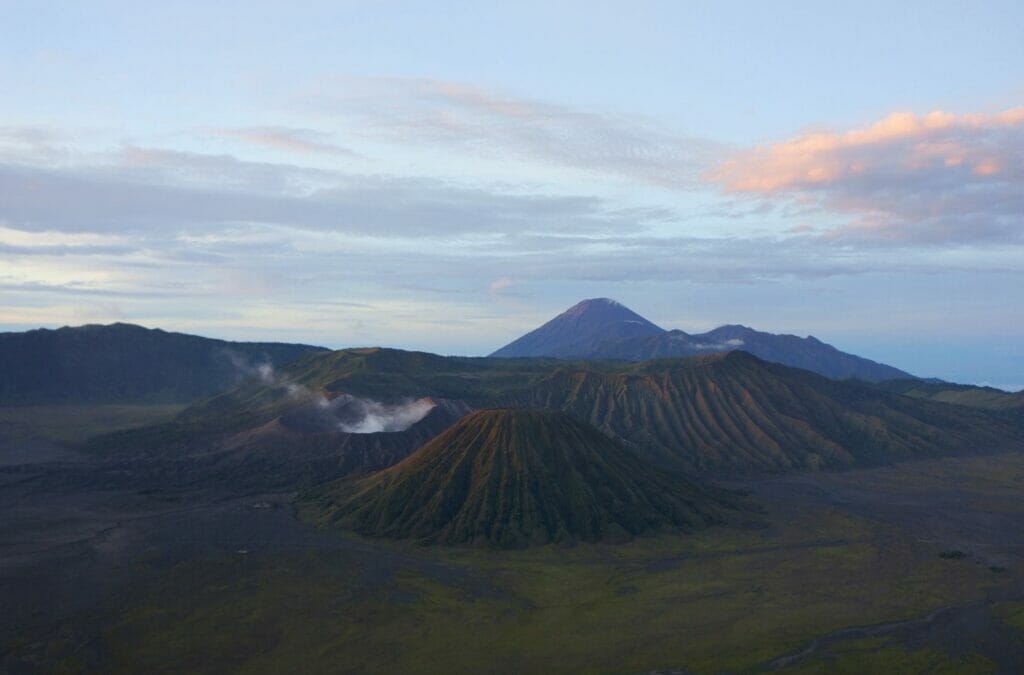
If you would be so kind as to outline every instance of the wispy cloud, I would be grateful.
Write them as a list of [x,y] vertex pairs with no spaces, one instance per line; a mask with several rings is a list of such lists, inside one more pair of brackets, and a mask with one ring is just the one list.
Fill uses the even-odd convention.
[[203,130],[207,134],[237,141],[247,144],[265,147],[286,152],[304,154],[321,154],[354,157],[358,154],[334,142],[331,134],[309,129],[272,126],[262,126],[258,127],[214,128]]
[[894,113],[867,127],[842,132],[824,131],[807,132],[794,138],[742,151],[703,174],[706,180],[721,185],[726,191],[809,208],[819,207],[853,216],[849,222],[829,230],[824,236],[839,240],[945,244],[982,243],[1024,243],[1020,214],[1024,211],[1024,107],[993,114],[952,114],[937,110],[921,116],[906,112]]
[[0,143],[7,145],[22,145],[37,149],[50,145],[60,136],[52,130],[41,127],[25,126],[0,126]]
[[608,175],[675,189],[694,188],[701,167],[721,152],[721,146],[709,140],[682,135],[649,120],[607,112],[589,111],[541,101],[513,97],[464,84],[424,78],[337,79],[311,96],[319,108],[354,121],[359,132],[374,139],[403,143],[433,144],[486,156],[518,159],[594,174]]
[[[80,280],[80,268],[99,268],[119,273],[75,287],[75,292],[144,290],[164,293],[167,278],[182,297],[206,294],[214,286],[240,296],[258,298],[302,288],[305,302],[330,297],[330,285],[353,279],[391,289],[431,287],[451,292],[477,289],[504,296],[539,282],[610,283],[633,281],[748,284],[766,280],[831,278],[884,271],[893,261],[852,247],[832,247],[813,231],[737,236],[654,234],[657,229],[680,222],[680,214],[663,207],[627,208],[597,196],[526,194],[494,188],[458,186],[434,179],[357,175],[272,163],[246,162],[235,157],[125,146],[98,163],[36,167],[0,163],[0,253],[19,274],[11,282],[39,284]],[[937,261],[904,259],[902,264],[926,273]],[[978,261],[942,261],[968,269]]]
[[55,162],[64,157],[65,152],[62,146],[67,139],[66,134],[49,127],[27,125],[13,126],[0,126],[0,157],[6,160],[37,162]]
[[508,276],[503,276],[496,279],[489,284],[489,291],[493,293],[500,293],[514,286],[514,280]]
[[317,174],[315,187],[302,189],[304,172],[295,178],[288,166],[252,165],[230,158],[187,155],[188,164],[180,163],[181,154],[135,150],[119,168],[89,166],[42,168],[0,164],[0,219],[21,230],[116,233],[186,231],[213,231],[250,222],[381,237],[424,237],[441,238],[477,234],[558,230],[570,233],[614,233],[643,231],[645,221],[665,219],[666,209],[620,209],[597,197],[514,193],[457,186],[431,179],[335,174]]
[[[12,133],[0,153],[0,323],[17,326],[121,318],[216,334],[256,335],[339,344],[388,344],[445,350],[492,348],[524,328],[509,311],[585,296],[657,289],[697,289],[687,300],[756,297],[772,286],[810,291],[847,284],[862,290],[887,284],[894,268],[904,275],[995,279],[1006,288],[1016,284],[1024,270],[1013,246],[973,254],[876,247],[869,238],[820,234],[835,212],[847,207],[857,220],[868,214],[845,204],[886,195],[905,207],[910,189],[904,182],[883,189],[884,164],[871,165],[875,182],[855,189],[845,176],[813,185],[796,179],[770,186],[715,179],[734,194],[686,208],[690,197],[642,190],[629,202],[575,181],[528,188],[514,182],[484,182],[466,173],[461,180],[363,173],[319,161],[318,151],[290,150],[277,161],[251,161],[241,144],[230,146],[242,154],[197,152],[193,146],[156,147],[117,138],[82,142],[29,131]],[[395,139],[427,104],[450,108],[467,133],[422,124],[410,131],[416,143],[464,144],[472,151],[566,167],[657,184],[691,180],[699,163],[692,156],[676,162],[647,125],[427,81],[410,107],[396,92],[397,117],[364,118],[366,134]],[[1005,180],[1014,163],[1003,153],[998,170],[964,159],[970,181]],[[757,226],[785,211],[807,226]],[[880,135],[851,147],[894,144],[899,135]],[[972,133],[1000,128],[987,118]],[[686,142],[671,136],[665,147],[682,147]],[[1007,119],[1001,128],[1015,134],[1015,121]],[[963,203],[966,191],[950,190]]]

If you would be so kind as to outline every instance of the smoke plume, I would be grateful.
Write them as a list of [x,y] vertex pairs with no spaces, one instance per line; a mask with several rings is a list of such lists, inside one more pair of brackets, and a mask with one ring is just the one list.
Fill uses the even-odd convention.
[[225,351],[228,357],[239,372],[245,377],[255,378],[265,385],[284,389],[288,397],[303,402],[293,419],[303,418],[303,425],[321,429],[333,429],[352,434],[363,434],[404,431],[424,418],[437,405],[428,397],[392,404],[388,404],[347,394],[340,394],[331,398],[320,392],[294,381],[286,375],[278,373],[270,362],[252,364],[232,351]]
[[347,433],[360,434],[404,431],[421,420],[435,407],[435,403],[428,398],[424,398],[395,405],[388,405],[367,399],[354,398],[348,407],[355,408],[362,413],[362,418],[353,423],[349,422],[339,422],[339,429]]

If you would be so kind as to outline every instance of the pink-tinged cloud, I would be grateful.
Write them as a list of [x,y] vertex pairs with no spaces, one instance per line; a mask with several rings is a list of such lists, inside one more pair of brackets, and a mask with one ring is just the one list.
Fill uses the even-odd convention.
[[906,112],[894,113],[867,127],[845,131],[812,131],[790,139],[741,151],[703,174],[704,179],[721,186],[728,193],[750,195],[770,201],[786,201],[852,215],[850,222],[827,233],[829,237],[941,242],[1023,239],[1019,215],[1024,210],[1024,106],[993,114],[953,114],[937,110],[923,115]]
[[508,289],[514,285],[514,281],[511,277],[503,276],[496,279],[488,286],[491,293],[499,293]]
[[222,128],[209,130],[213,135],[286,152],[305,154],[325,154],[351,156],[356,155],[351,150],[332,143],[328,134],[308,129],[298,129],[286,127],[246,127],[244,128]]
[[954,168],[967,164],[979,175],[994,175],[1000,172],[1001,149],[987,142],[993,134],[1012,132],[1024,126],[1024,106],[993,115],[975,114],[958,116],[940,111],[934,111],[921,116],[906,112],[897,112],[866,128],[842,132],[811,132],[786,141],[758,147],[738,154],[707,173],[706,177],[734,192],[776,193],[835,183],[872,172],[886,170],[927,171],[937,167]]

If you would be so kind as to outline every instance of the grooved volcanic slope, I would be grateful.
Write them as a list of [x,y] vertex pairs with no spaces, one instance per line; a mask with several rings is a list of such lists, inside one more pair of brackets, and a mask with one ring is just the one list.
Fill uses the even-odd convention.
[[513,397],[510,404],[565,410],[605,432],[622,439],[640,454],[689,471],[735,474],[878,464],[917,458],[1020,448],[1024,442],[1024,425],[1008,417],[980,410],[925,401],[890,393],[864,383],[834,381],[804,370],[764,362],[743,351],[687,359],[646,362],[626,372],[601,372],[572,368],[560,369]]
[[330,484],[308,497],[321,520],[351,528],[365,535],[417,539],[426,543],[475,544],[510,547],[559,541],[616,539],[664,528],[694,529],[718,522],[727,503],[717,491],[699,486],[681,476],[655,468],[600,432],[564,413],[556,411],[491,409],[472,413],[394,467],[358,480]]

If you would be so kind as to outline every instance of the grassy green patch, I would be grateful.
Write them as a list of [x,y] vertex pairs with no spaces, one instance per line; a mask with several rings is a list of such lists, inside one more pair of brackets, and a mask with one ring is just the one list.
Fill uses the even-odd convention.
[[909,650],[902,647],[895,646],[877,650],[864,650],[855,648],[802,664],[792,668],[788,672],[810,675],[862,675],[866,673],[884,673],[888,675],[915,674],[923,673],[953,675],[980,675],[999,672],[997,665],[983,656],[972,654],[961,657],[953,657],[938,649]]
[[993,606],[993,612],[1000,618],[1015,628],[1024,633],[1024,600],[1017,602],[1007,602],[999,603]]

